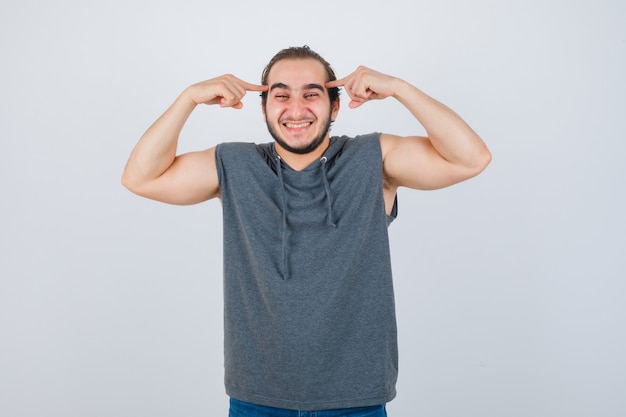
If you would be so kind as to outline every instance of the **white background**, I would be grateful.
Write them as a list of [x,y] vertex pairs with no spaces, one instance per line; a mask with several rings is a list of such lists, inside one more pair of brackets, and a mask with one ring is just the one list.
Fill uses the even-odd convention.
[[[187,85],[228,72],[255,84],[269,58],[283,47],[307,44],[325,56],[341,78],[361,64],[406,79],[457,111],[486,140],[494,161],[480,177],[442,191],[399,191],[399,218],[390,228],[399,320],[401,365],[397,399],[388,405],[389,416],[470,417],[626,417],[625,199],[626,107],[626,7],[622,1],[340,1],[291,2],[265,1],[121,1],[23,0],[0,4],[0,417],[226,416],[227,400],[222,384],[221,209],[217,200],[189,207],[169,206],[136,197],[118,182],[127,157],[139,137]],[[203,149],[224,141],[269,141],[256,95],[248,95],[241,111],[202,106],[193,114],[182,134],[181,151]],[[332,133],[352,135],[377,131],[400,134],[424,133],[404,108],[390,99],[351,110],[344,104]]]

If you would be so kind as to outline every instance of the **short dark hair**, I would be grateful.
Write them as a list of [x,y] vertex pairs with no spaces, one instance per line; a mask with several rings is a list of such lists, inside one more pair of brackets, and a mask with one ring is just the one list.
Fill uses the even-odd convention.
[[[272,67],[279,61],[287,59],[313,59],[321,63],[324,67],[327,74],[327,81],[333,81],[337,79],[335,74],[332,68],[328,62],[316,52],[312,50],[309,46],[305,45],[301,47],[289,47],[278,52],[270,61],[262,72],[261,83],[263,85],[267,85],[267,78]],[[328,91],[331,103],[336,102],[339,98],[339,87],[328,88]],[[261,95],[263,104],[265,104],[267,100],[267,92],[262,92]]]

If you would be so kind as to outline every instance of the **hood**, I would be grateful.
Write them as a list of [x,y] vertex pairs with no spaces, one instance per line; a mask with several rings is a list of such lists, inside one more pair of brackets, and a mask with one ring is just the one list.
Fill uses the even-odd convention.
[[[282,159],[278,154],[273,143],[269,147],[266,157],[268,164],[272,167],[276,174],[278,187],[280,193],[282,217],[281,225],[282,247],[281,272],[283,280],[289,279],[289,270],[288,266],[289,252],[288,238],[287,207],[286,185],[284,179],[284,170],[293,170]],[[328,177],[328,168],[339,154],[342,147],[340,141],[335,137],[331,137],[329,147],[319,159],[311,163],[305,170],[313,170],[318,172],[321,177],[325,192],[326,217],[325,224],[332,229],[337,227],[336,221],[333,215],[333,198]]]

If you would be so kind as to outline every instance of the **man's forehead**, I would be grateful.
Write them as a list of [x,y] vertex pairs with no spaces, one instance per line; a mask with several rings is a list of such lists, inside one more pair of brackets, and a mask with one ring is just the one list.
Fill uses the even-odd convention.
[[291,86],[281,82],[270,84],[270,91],[277,89],[292,90],[297,89],[306,90],[310,90],[314,89],[322,91],[326,91],[325,87],[321,84],[315,83],[310,83],[300,86]]
[[300,87],[310,84],[319,84],[323,85],[326,81],[327,75],[322,64],[314,59],[307,58],[303,59],[286,59],[276,62],[270,70],[268,74],[267,81],[270,86],[277,83],[281,83],[293,88]]

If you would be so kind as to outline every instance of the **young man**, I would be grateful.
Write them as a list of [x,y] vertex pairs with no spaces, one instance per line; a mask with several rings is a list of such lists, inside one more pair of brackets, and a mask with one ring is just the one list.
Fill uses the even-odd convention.
[[[138,195],[172,204],[193,204],[219,197],[223,207],[224,235],[225,374],[226,393],[231,397],[231,416],[256,415],[298,415],[298,410],[324,411],[324,415],[385,415],[384,404],[394,398],[397,373],[396,324],[387,228],[396,215],[396,190],[401,186],[417,189],[434,189],[448,186],[479,174],[492,159],[484,143],[459,116],[412,85],[400,79],[362,67],[338,81],[328,63],[306,46],[281,50],[264,69],[261,85],[250,84],[228,74],[190,86],[144,134],[130,156],[122,180],[125,186]],[[274,142],[264,144],[224,143],[204,151],[176,155],[178,136],[188,117],[198,104],[242,108],[241,98],[248,92],[261,92],[264,119]],[[329,136],[329,128],[339,112],[339,87],[349,96],[351,109],[372,100],[393,97],[403,104],[426,130],[428,137],[405,137],[374,133],[353,138]]]

